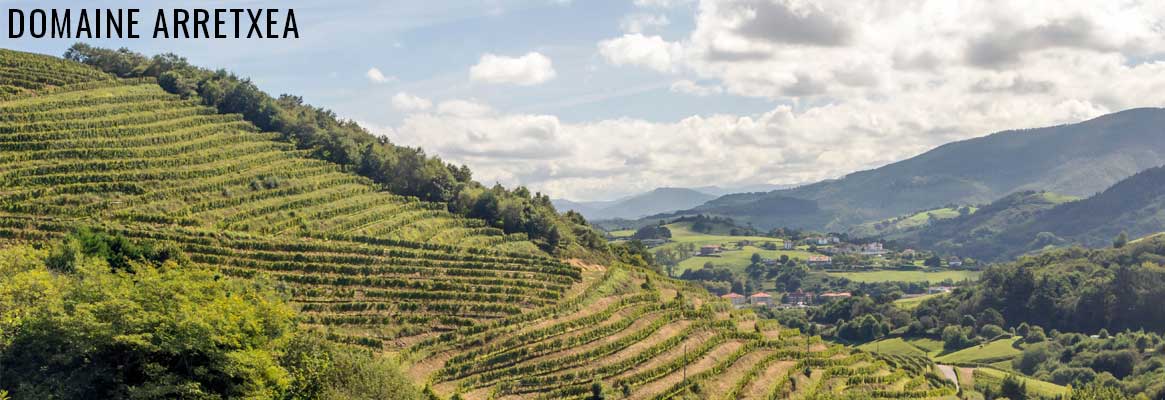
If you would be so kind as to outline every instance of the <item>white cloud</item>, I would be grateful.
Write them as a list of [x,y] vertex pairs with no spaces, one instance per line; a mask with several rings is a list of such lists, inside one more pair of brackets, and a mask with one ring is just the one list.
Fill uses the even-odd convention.
[[409,94],[405,92],[399,92],[391,98],[391,103],[394,108],[399,111],[406,112],[426,111],[432,107],[432,102],[427,99]]
[[368,70],[365,75],[369,80],[375,83],[384,83],[391,82],[396,80],[396,78],[391,76],[386,76],[377,68],[373,67]]
[[550,59],[537,52],[531,52],[519,57],[508,57],[491,54],[486,54],[482,56],[479,62],[470,69],[470,77],[472,81],[498,84],[506,83],[527,86],[540,84],[555,78],[556,74]]
[[[762,0],[701,0],[691,33],[673,38],[626,32],[597,44],[597,51],[609,65],[644,67],[675,79],[669,90],[688,95],[733,95],[763,98],[774,103],[769,111],[745,115],[698,115],[660,123],[627,117],[587,122],[565,122],[552,115],[500,112],[478,102],[443,102],[434,113],[413,113],[397,126],[381,129],[400,143],[423,146],[450,161],[468,164],[482,182],[525,185],[555,196],[582,200],[607,199],[660,186],[691,186],[805,182],[835,177],[906,158],[947,142],[985,135],[996,131],[1076,122],[1126,108],[1165,105],[1165,35],[1161,35],[1165,2],[1033,1],[1010,3],[955,3],[944,0],[885,2]],[[828,21],[825,26],[788,24],[779,29],[751,23],[757,20]]]
[[621,29],[627,33],[642,33],[649,30],[661,28],[670,24],[669,20],[665,15],[647,14],[631,14],[623,18],[620,24]]
[[649,8],[669,8],[692,2],[689,0],[633,0],[633,4],[638,7]]
[[681,80],[673,83],[669,88],[671,92],[689,94],[699,96],[706,96],[723,93],[723,88],[717,85],[709,86],[703,86],[689,80]]
[[482,117],[492,113],[492,108],[487,105],[473,101],[457,99],[445,101],[438,104],[437,109],[438,113],[456,117],[469,118]]
[[659,36],[645,36],[639,33],[625,34],[621,37],[602,41],[598,45],[599,53],[610,63],[617,66],[628,65],[640,66],[663,72],[671,72],[677,69],[682,48],[679,44],[671,43],[664,40]]

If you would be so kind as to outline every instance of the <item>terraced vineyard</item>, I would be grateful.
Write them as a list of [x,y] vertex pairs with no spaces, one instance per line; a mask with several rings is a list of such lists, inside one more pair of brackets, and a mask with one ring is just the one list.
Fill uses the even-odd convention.
[[411,372],[418,381],[431,381],[439,393],[461,392],[467,398],[524,398],[553,399],[588,398],[595,382],[601,382],[615,398],[652,399],[696,397],[718,399],[833,398],[934,398],[955,395],[955,388],[936,374],[928,359],[880,359],[866,353],[852,353],[843,346],[825,344],[819,338],[800,335],[797,330],[783,329],[771,321],[758,320],[750,310],[736,310],[702,291],[647,271],[622,267],[603,268],[596,266],[583,271],[583,282],[558,303],[485,325],[464,328],[414,344],[407,353],[418,361]]
[[565,262],[547,256],[523,238],[447,212],[444,206],[386,193],[371,181],[314,158],[243,120],[167,94],[153,80],[120,80],[50,57],[3,51],[0,55],[0,199],[0,243],[39,242],[60,238],[81,227],[136,239],[174,243],[195,263],[234,277],[274,280],[301,310],[301,323],[334,340],[397,354],[408,362],[411,376],[444,397],[461,392],[468,398],[584,398],[596,382],[605,386],[609,397],[636,399],[684,398],[924,398],[954,395],[955,388],[936,376],[930,363],[883,359],[829,345],[731,307],[701,290],[638,268]]

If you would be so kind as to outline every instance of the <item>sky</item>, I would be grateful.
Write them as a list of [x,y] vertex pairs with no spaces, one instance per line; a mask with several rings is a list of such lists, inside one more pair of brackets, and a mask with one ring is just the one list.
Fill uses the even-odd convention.
[[[941,144],[1006,130],[1071,123],[1130,108],[1165,106],[1165,1],[982,1],[614,0],[260,1],[198,1],[201,8],[294,8],[301,39],[233,40],[91,40],[94,45],[126,48],[149,54],[174,52],[201,66],[226,69],[251,79],[267,92],[297,94],[400,144],[420,147],[451,162],[469,165],[480,182],[525,186],[558,198],[601,201],[661,187],[736,186],[803,183],[839,177],[914,156]],[[4,34],[1,47],[59,55],[75,40],[9,39]],[[145,8],[144,15],[154,15],[141,1],[52,1],[52,8]],[[44,1],[0,0],[4,9],[46,7]]]

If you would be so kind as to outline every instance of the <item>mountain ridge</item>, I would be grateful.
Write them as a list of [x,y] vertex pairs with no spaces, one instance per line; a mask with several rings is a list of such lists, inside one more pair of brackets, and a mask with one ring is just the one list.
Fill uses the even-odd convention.
[[[1001,131],[980,137],[944,144],[917,156],[873,169],[855,172],[839,178],[772,192],[727,195],[680,213],[702,213],[722,215],[750,222],[762,227],[788,226],[824,230],[842,230],[854,224],[891,217],[915,210],[934,208],[950,204],[978,204],[990,202],[1012,193],[1028,190],[1046,190],[1070,195],[1083,196],[1094,194],[1135,173],[1165,163],[1165,108],[1134,108],[1075,123],[1038,128]],[[797,199],[815,202],[821,211],[812,215],[758,212],[764,207],[747,207],[751,204],[775,200]]]

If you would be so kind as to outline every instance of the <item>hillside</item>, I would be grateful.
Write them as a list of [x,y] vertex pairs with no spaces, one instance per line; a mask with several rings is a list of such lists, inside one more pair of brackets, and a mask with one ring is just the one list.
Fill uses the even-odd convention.
[[[761,227],[791,226],[841,231],[853,225],[951,204],[979,204],[991,202],[1011,193],[1027,190],[1042,190],[1074,196],[1090,196],[1142,170],[1165,164],[1165,109],[1144,108],[1124,111],[1073,124],[1042,128],[999,132],[978,138],[946,144],[915,157],[871,170],[852,173],[842,178],[779,191],[724,196],[689,211],[723,215],[752,222]],[[790,203],[792,198],[807,202],[804,207],[764,207],[766,203]]]
[[573,210],[577,211],[587,218],[594,220],[619,219],[632,219],[657,214],[693,208],[715,198],[715,196],[692,189],[680,188],[658,188],[651,191],[613,201],[593,202],[574,202],[567,200],[555,200],[555,207],[561,210]]
[[1140,172],[1091,197],[1074,201],[1047,193],[1025,192],[1006,197],[982,208],[973,215],[944,220],[925,227],[885,236],[909,245],[937,249],[943,252],[991,260],[1004,260],[1029,251],[1039,250],[1049,246],[1076,244],[1092,247],[1103,247],[1111,245],[1115,237],[1124,232],[1134,238],[1159,232],[1165,224],[1165,175],[1165,167],[1157,167]]
[[948,207],[926,210],[915,213],[862,224],[851,227],[847,232],[852,237],[891,236],[906,231],[917,229],[938,221],[957,217],[977,211],[977,207],[971,206],[964,206],[960,207]]
[[[447,205],[385,190],[387,186],[285,141],[284,132],[263,132],[244,115],[228,113],[167,92],[152,78],[117,79],[56,58],[0,50],[0,75],[40,71],[7,80],[0,106],[0,244],[68,248],[58,242],[80,230],[111,236],[112,247],[88,250],[109,253],[142,246],[157,249],[191,269],[214,271],[206,280],[227,279],[272,286],[291,301],[299,327],[336,343],[361,347],[400,362],[418,387],[427,386],[443,399],[462,391],[467,398],[581,398],[591,394],[593,381],[601,383],[609,395],[630,398],[768,398],[846,392],[861,398],[940,397],[955,392],[925,361],[875,357],[836,346],[756,318],[750,310],[738,310],[698,288],[640,268],[615,264],[603,266],[552,257],[520,233],[510,233],[483,220],[450,213]],[[127,283],[136,272],[131,268],[118,274]],[[0,389],[18,387],[0,375]],[[44,272],[68,281],[68,271]],[[20,286],[0,275],[0,287]],[[53,372],[68,373],[69,365],[52,365]],[[192,360],[178,357],[175,369]],[[0,356],[8,344],[0,340]]]

